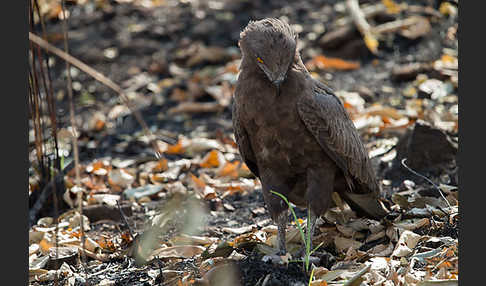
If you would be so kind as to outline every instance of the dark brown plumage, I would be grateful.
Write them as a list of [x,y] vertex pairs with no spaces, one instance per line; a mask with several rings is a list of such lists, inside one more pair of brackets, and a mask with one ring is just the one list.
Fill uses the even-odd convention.
[[273,190],[284,195],[297,206],[310,208],[311,231],[313,232],[316,218],[326,212],[331,202],[332,191],[338,192],[356,212],[375,218],[380,218],[387,214],[378,200],[380,189],[372,168],[365,148],[360,139],[357,131],[340,101],[326,85],[312,78],[303,64],[296,47],[297,37],[288,24],[277,19],[265,19],[251,23],[241,32],[239,44],[242,54],[242,60],[233,103],[233,125],[236,139],[242,158],[253,173],[260,178],[265,202],[269,211],[279,228],[279,248],[281,253],[285,253],[285,227],[288,219],[287,206],[283,200],[269,192]]

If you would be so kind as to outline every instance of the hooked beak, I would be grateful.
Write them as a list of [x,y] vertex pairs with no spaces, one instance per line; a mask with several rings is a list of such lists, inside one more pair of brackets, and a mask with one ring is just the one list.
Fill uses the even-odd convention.
[[285,75],[280,75],[277,79],[272,81],[272,84],[276,87],[277,91],[277,96],[281,95],[280,94],[280,87],[283,82],[284,82],[286,75],[284,74]]
[[285,79],[285,77],[283,76],[281,77],[280,77],[272,82],[277,88],[280,87],[280,86]]
[[259,63],[258,64],[265,74],[271,83],[276,87],[277,91],[277,95],[281,94],[280,93],[280,88],[281,84],[285,81],[287,75],[287,71],[283,72],[279,72],[273,73],[264,65]]

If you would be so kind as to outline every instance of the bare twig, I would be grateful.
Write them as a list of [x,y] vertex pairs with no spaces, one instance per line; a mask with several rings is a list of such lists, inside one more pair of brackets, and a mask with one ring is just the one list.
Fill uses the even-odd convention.
[[[55,223],[55,246],[57,250],[59,245],[58,234],[58,227],[59,205],[56,179],[58,176],[58,172],[62,172],[59,157],[59,150],[57,136],[57,123],[55,103],[48,61],[48,51],[45,49],[44,65],[42,62],[42,55],[40,47],[37,45],[37,50],[41,75],[47,99],[48,112],[50,116],[51,132],[51,136],[54,143],[54,166],[49,185],[51,185],[53,189],[52,193],[53,199]],[[44,37],[46,37],[46,28],[43,17],[40,11],[38,0],[34,0],[33,4],[38,15]],[[55,253],[55,267],[57,270],[58,256],[58,250]],[[56,278],[55,285],[57,286],[58,282]]]
[[422,18],[418,16],[411,16],[411,17],[403,19],[399,19],[394,21],[387,22],[383,24],[376,26],[372,28],[373,32],[377,34],[382,34],[386,33],[395,32],[412,26],[422,21],[423,17]]
[[[73,151],[75,174],[75,186],[80,187],[81,185],[80,179],[79,156],[79,152],[77,139],[78,135],[75,119],[73,94],[71,73],[70,70],[70,63],[66,60],[67,86],[70,105],[70,118],[72,129],[73,134],[72,138],[73,146]],[[83,192],[80,190],[78,190],[77,195],[78,204],[81,221],[80,226],[81,240],[81,244],[83,251],[85,248],[85,238],[86,240],[84,229],[83,209],[82,196]],[[64,38],[64,49],[67,54],[69,51],[68,43],[67,24],[67,19],[65,9],[65,0],[62,0],[61,3],[62,14],[63,16],[62,27]],[[84,272],[86,278],[86,256],[85,252],[81,252],[81,255]]]
[[[47,96],[48,110],[50,115],[51,123],[51,132],[54,143],[56,153],[55,154],[55,167],[59,170],[61,169],[58,150],[57,129],[57,120],[55,110],[54,92],[53,92],[51,76],[48,60],[49,53],[47,49],[45,49],[44,66],[40,61],[40,66],[42,69],[42,73],[41,73],[44,85],[45,91]],[[43,36],[45,38],[47,38],[47,34],[44,19],[40,11],[38,0],[34,0],[34,6],[38,15],[42,30]],[[40,46],[38,49],[38,53],[40,59],[41,57]],[[48,74],[46,79],[45,74]]]
[[438,191],[441,196],[445,201],[449,207],[451,210],[452,208],[452,207],[449,202],[445,197],[439,187],[432,181],[431,180],[415,171],[406,165],[405,162],[407,159],[408,158],[404,158],[401,160],[401,164],[408,170],[414,174],[424,179],[435,187]]
[[189,113],[210,112],[218,112],[223,110],[225,108],[218,102],[184,102],[168,110],[168,114],[185,113]]
[[366,32],[370,31],[371,27],[367,21],[365,15],[361,9],[360,10],[359,4],[357,0],[347,0],[346,2],[350,15],[358,30],[365,36]]
[[[378,3],[376,4],[368,5],[364,5],[360,7],[360,9],[364,15],[366,19],[375,17],[376,16],[380,14],[384,14],[387,10],[386,6],[382,3]],[[351,25],[353,24],[353,18],[351,17],[345,17],[335,22],[340,26]]]
[[[41,50],[39,46],[35,46],[31,44],[30,49],[32,57],[32,64],[29,71],[29,80],[31,87],[29,85],[29,102],[34,105],[31,111],[35,111],[32,118],[35,127],[36,137],[36,150],[38,158],[42,158],[39,162],[41,171],[43,184],[41,184],[44,188],[40,194],[36,196],[36,200],[29,211],[29,225],[35,224],[38,215],[49,195],[51,194],[50,189],[46,191],[46,186],[52,186],[53,191],[52,195],[53,201],[55,231],[54,238],[54,246],[57,250],[59,246],[58,231],[58,217],[59,213],[57,191],[56,192],[57,172],[60,168],[60,163],[58,150],[57,131],[57,125],[53,95],[50,74],[49,76],[48,58]],[[41,83],[47,99],[47,105],[50,122],[51,138],[46,138],[54,141],[54,164],[46,153],[48,149],[44,144],[48,144],[42,139],[44,130],[42,127],[42,123],[38,117],[42,112],[43,108],[42,104],[41,87]],[[45,27],[37,0],[29,1],[29,9],[30,31],[33,31],[34,27],[33,19],[34,17],[34,8],[40,19],[43,32],[45,34]],[[54,268],[58,269],[58,251],[55,251]],[[57,271],[54,278],[54,285],[56,286],[60,283]],[[36,61],[39,65],[36,69]]]
[[[349,16],[336,21],[336,28],[328,32],[323,35],[319,42],[322,47],[330,47],[328,48],[336,47],[340,42],[345,41],[350,38],[354,37],[355,26],[353,23],[353,18]],[[381,3],[370,5],[364,5],[360,8],[366,19],[374,17],[380,14],[384,14],[386,11],[386,7]]]
[[134,240],[134,236],[132,230],[129,225],[124,213],[123,212],[121,206],[119,202],[119,200],[115,201],[117,202],[117,206],[119,210],[121,217],[123,221],[127,227],[128,228],[131,239]]
[[443,15],[438,11],[432,7],[428,6],[416,5],[407,5],[407,10],[412,13],[421,13],[425,14],[439,18],[443,18]]
[[372,53],[377,54],[378,42],[372,30],[371,27],[367,21],[365,15],[359,6],[358,0],[346,0],[347,7],[349,11],[351,17],[357,28],[363,36],[365,44]]
[[[38,161],[39,171],[41,178],[47,178],[48,172],[45,167],[44,152],[42,126],[42,109],[40,105],[40,96],[39,83],[37,75],[36,60],[36,54],[34,51],[34,47],[31,43],[30,47],[31,57],[32,62],[30,66],[29,73],[29,95],[31,110],[31,114],[34,131],[35,139],[36,156]],[[31,8],[29,15],[33,18],[33,12]]]
[[111,89],[117,93],[125,104],[129,108],[131,112],[142,127],[146,135],[150,140],[155,153],[158,159],[162,158],[162,155],[159,151],[154,140],[153,141],[154,136],[143,119],[140,113],[133,106],[130,100],[126,95],[124,90],[118,85],[102,74],[69,54],[55,47],[33,33],[29,32],[29,40],[47,50],[66,61],[75,66],[84,72],[88,74],[98,81]]

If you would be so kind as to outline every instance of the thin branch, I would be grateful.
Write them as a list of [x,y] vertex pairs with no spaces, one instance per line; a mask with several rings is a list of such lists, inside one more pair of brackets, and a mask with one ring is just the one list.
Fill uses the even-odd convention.
[[420,174],[409,167],[405,164],[405,162],[407,159],[408,158],[404,158],[401,160],[401,164],[407,169],[414,174],[424,179],[434,186],[438,191],[441,196],[446,202],[450,209],[452,210],[452,207],[449,202],[445,197],[439,187],[432,181],[428,178],[423,175]]
[[351,17],[353,21],[358,29],[363,35],[368,31],[370,31],[371,27],[368,23],[366,19],[365,15],[361,9],[360,10],[359,4],[357,0],[347,0],[346,3]]
[[119,202],[119,200],[117,200],[117,206],[120,213],[121,217],[123,221],[127,227],[128,228],[131,239],[134,240],[134,235],[132,230],[129,225],[127,220],[121,208],[121,206]]
[[368,23],[366,19],[365,15],[359,6],[358,0],[346,0],[347,7],[351,17],[357,28],[363,36],[365,44],[372,53],[377,54],[378,42],[373,32],[371,27]]
[[[70,69],[70,63],[66,60],[67,85],[70,107],[70,120],[73,134],[72,138],[73,148],[73,153],[75,168],[75,186],[80,187],[81,186],[80,177],[79,156],[78,141],[77,142],[78,133],[75,120],[74,105],[72,82],[71,74]],[[83,250],[86,249],[85,244],[85,239],[86,239],[84,227],[83,210],[83,203],[82,199],[83,191],[78,189],[77,196],[80,218],[81,218],[80,229],[81,246]],[[62,14],[63,16],[62,27],[64,38],[64,49],[68,54],[69,50],[68,44],[67,23],[67,19],[65,9],[65,0],[62,0],[61,3]],[[87,261],[85,252],[81,252],[82,263],[84,271],[86,278],[86,265]]]
[[162,155],[159,151],[155,141],[153,140],[154,136],[143,119],[139,111],[134,108],[132,103],[126,95],[123,89],[117,84],[99,72],[67,53],[55,47],[41,38],[34,34],[29,31],[29,40],[47,50],[86,73],[88,74],[98,81],[111,89],[117,93],[125,104],[129,108],[131,112],[142,127],[146,135],[150,140],[154,151],[157,158],[161,160]]
[[420,18],[416,16],[414,16],[404,19],[400,19],[393,21],[387,22],[383,24],[373,27],[372,29],[374,33],[381,34],[399,31],[399,30],[410,27],[411,26],[415,24],[419,21],[420,21]]
[[[55,166],[59,171],[61,167],[60,164],[58,149],[57,128],[57,120],[55,110],[56,110],[55,105],[54,97],[54,93],[52,85],[51,74],[49,66],[49,51],[46,49],[44,49],[45,53],[44,61],[45,67],[40,60],[40,66],[42,70],[41,74],[44,83],[45,91],[47,96],[48,110],[50,115],[51,123],[51,133],[54,141],[55,151]],[[34,5],[36,13],[37,12],[41,26],[42,32],[44,39],[48,38],[47,37],[46,27],[45,25],[44,18],[40,11],[38,0],[34,0]],[[40,48],[38,45],[38,50],[39,58],[42,58]],[[45,74],[48,74],[46,79]]]
[[[385,13],[387,8],[384,4],[380,2],[381,3],[360,6],[360,9],[364,15],[366,19],[375,17],[376,16]],[[353,23],[353,18],[348,16],[340,20],[339,21],[339,26],[352,25]]]

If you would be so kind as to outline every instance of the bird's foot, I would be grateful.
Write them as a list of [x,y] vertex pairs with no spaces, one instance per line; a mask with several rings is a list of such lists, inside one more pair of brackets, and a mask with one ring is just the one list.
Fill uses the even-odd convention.
[[[308,257],[309,261],[309,265],[323,266],[329,269],[334,264],[336,260],[334,256],[330,253],[329,253],[324,250],[322,251],[316,251],[314,252]],[[302,261],[305,261],[306,257],[306,253],[304,248],[302,248],[295,257],[300,257]]]
[[317,266],[321,266],[325,267],[329,269],[333,266],[336,261],[335,257],[330,253],[326,251],[321,251],[317,252],[317,251],[312,253],[312,256],[309,257],[310,263],[314,263]]
[[278,253],[274,254],[268,254],[262,257],[262,261],[266,263],[269,262],[270,262],[275,265],[288,265],[289,262],[291,258],[291,254],[290,253],[282,254],[281,256],[281,253]]

